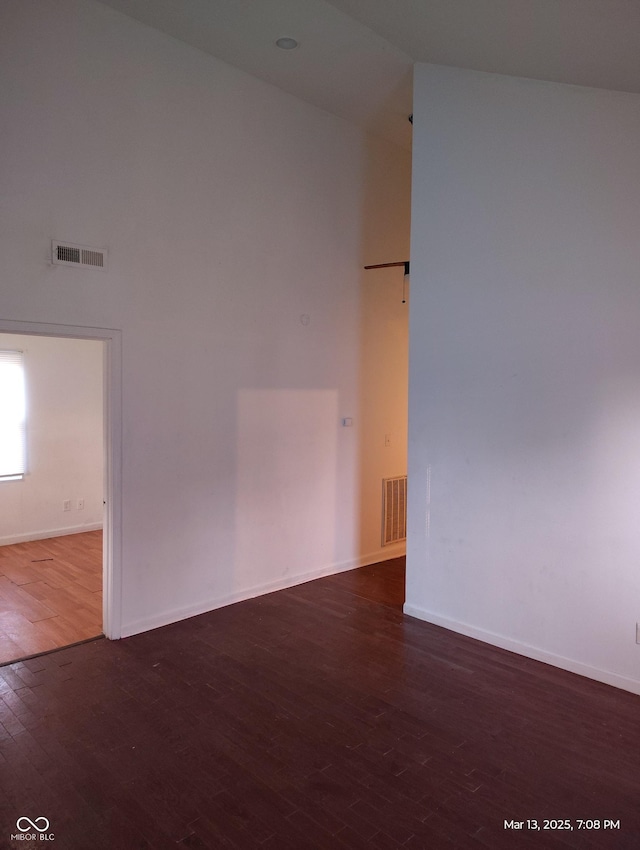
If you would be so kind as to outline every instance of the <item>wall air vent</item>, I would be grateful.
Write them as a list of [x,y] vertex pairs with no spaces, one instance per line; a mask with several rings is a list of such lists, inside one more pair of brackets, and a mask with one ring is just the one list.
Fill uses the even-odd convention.
[[407,507],[407,475],[394,478],[383,479],[383,518],[382,541],[383,546],[406,539]]
[[74,266],[80,268],[95,269],[106,271],[107,259],[107,249],[103,248],[96,248],[74,244],[69,242],[61,242],[56,240],[52,240],[52,263],[57,265]]

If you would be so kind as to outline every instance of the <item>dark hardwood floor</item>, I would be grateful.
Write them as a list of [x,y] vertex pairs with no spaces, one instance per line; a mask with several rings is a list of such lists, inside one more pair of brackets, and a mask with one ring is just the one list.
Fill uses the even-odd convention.
[[[263,848],[267,850],[340,849],[551,848],[640,849],[640,698],[446,631],[402,615],[403,562],[396,560],[267,595],[119,642],[99,640],[0,668],[0,847],[26,847],[26,841],[12,841],[24,817],[44,828],[44,818],[59,850],[132,850],[136,848]],[[574,829],[527,830],[526,820],[535,820]],[[524,829],[505,828],[505,821],[523,823]]]

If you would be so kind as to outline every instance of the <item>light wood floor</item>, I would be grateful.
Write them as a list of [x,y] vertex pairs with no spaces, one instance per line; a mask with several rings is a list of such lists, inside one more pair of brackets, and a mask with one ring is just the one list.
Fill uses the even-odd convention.
[[0,547],[0,664],[98,636],[102,633],[102,531],[94,531]]

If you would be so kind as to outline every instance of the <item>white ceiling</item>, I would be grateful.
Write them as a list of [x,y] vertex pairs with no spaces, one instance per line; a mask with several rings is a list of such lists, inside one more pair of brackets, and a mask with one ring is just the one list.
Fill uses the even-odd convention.
[[[330,0],[106,0],[101,1],[117,10],[214,55],[313,104],[357,123],[404,146],[410,146],[411,79],[413,62],[429,62],[566,83],[640,93],[640,0]],[[297,38],[300,47],[289,52],[276,48],[274,43],[281,35]]]

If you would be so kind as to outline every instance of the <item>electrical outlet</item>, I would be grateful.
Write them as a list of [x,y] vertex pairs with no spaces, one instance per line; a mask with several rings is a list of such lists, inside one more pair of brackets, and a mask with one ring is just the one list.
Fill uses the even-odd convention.
[[77,509],[80,510],[84,510],[85,505],[85,501],[84,498],[79,498],[77,504]]
[[636,622],[636,643],[640,645],[640,622]]
[[390,447],[391,445],[391,434],[385,434],[384,437],[384,443],[385,447]]
[[63,503],[63,511],[67,512],[71,510],[71,500],[64,500]]

